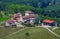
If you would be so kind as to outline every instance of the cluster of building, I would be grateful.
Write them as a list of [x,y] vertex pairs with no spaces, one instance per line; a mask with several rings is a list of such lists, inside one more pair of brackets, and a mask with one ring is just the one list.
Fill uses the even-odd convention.
[[17,25],[18,26],[19,25],[21,28],[21,25],[18,24],[22,23],[27,23],[34,24],[36,22],[40,23],[40,21],[39,17],[35,14],[33,13],[35,12],[29,11],[25,11],[25,15],[24,16],[20,13],[14,14],[13,15],[10,20],[9,19],[6,23],[6,27],[7,26],[15,25],[13,26]]
[[13,14],[13,15],[10,20],[6,21],[6,26],[12,27],[11,26],[17,27],[15,26],[20,27],[24,27],[20,24],[23,23],[27,23],[34,24],[35,22],[39,23],[41,23],[41,27],[42,26],[57,26],[57,23],[51,20],[46,20],[48,19],[44,20],[43,20],[42,24],[40,21],[40,17],[39,19],[38,15],[34,14],[34,12],[30,11],[25,11],[25,15],[24,16],[20,13]]

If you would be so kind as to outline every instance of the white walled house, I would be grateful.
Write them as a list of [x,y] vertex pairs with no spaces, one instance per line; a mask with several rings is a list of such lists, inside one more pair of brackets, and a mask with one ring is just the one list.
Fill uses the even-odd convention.
[[33,23],[34,22],[35,14],[31,14],[23,16],[23,20],[24,22],[28,22],[31,23],[32,22]]
[[21,23],[17,22],[15,22],[17,28],[18,27],[24,27]]
[[13,27],[11,26],[15,25],[15,21],[13,20],[9,20],[4,24],[8,27]]
[[7,21],[5,24],[8,28],[10,25]]
[[25,11],[25,16],[30,15],[35,13],[31,11]]

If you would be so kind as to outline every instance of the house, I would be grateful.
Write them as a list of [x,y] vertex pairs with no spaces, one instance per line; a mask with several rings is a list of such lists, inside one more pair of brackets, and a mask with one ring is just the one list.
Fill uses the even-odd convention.
[[21,23],[15,21],[17,20],[8,20],[5,25],[7,25],[4,27],[23,27],[25,26],[21,25]]
[[24,23],[25,22],[34,23],[35,15],[33,14],[29,15],[31,14],[21,17],[24,19],[22,19]]
[[12,19],[17,21],[18,22],[22,21],[22,14],[20,13],[16,13],[18,14],[13,14]]
[[45,20],[43,20],[42,25],[43,26],[51,27],[52,26],[57,26],[57,23],[54,21],[47,19]]
[[25,23],[30,22],[28,23],[33,23],[35,16],[35,14],[31,11],[25,11],[25,16],[21,16],[23,15],[21,13],[13,14],[13,17],[12,18],[18,22],[22,22]]
[[7,28],[8,27],[12,27],[15,26],[16,28],[15,24],[15,21],[13,20],[8,20],[8,22],[7,20],[5,24]]
[[35,13],[31,11],[25,11],[25,17],[27,15],[31,15]]

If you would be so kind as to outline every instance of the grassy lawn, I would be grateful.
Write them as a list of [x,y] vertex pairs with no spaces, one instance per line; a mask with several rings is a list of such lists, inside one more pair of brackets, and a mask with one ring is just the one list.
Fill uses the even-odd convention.
[[[2,34],[0,36],[1,39],[60,39],[60,38],[57,37],[50,33],[49,31],[43,28],[27,28],[13,35],[10,36],[8,37],[5,37],[7,35],[11,33],[14,32],[19,29],[2,29],[0,30],[0,34]],[[29,33],[29,36],[26,36],[25,33],[27,33],[27,32]],[[4,38],[3,38],[4,37]]]

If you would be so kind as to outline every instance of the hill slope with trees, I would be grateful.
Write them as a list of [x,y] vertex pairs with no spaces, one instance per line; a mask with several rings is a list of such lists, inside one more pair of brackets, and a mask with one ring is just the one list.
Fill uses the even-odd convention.
[[[0,0],[0,18],[2,18],[2,19],[0,19],[0,20],[2,20],[6,18],[3,18],[3,15],[4,15],[4,17],[6,17],[7,16],[10,17],[13,13],[21,12],[24,15],[24,13],[26,10],[30,10],[33,11],[35,14],[38,14],[39,16],[41,16],[40,18],[41,18],[42,21],[43,19],[52,19],[53,18],[53,20],[55,20],[56,22],[58,22],[58,26],[60,26],[59,22],[60,23],[59,19],[60,20],[60,5],[51,5],[51,6],[47,6],[48,7],[42,8],[40,7],[41,4],[40,3],[42,3],[45,4],[45,1],[47,4],[50,4],[48,2],[50,2],[50,0],[47,1],[47,0],[42,1],[42,0],[16,0],[15,2],[14,0]],[[39,2],[39,6],[38,7],[34,7],[38,5]],[[37,5],[34,4],[37,4]],[[31,5],[31,4],[33,4]],[[32,6],[32,5],[34,5]],[[2,14],[2,13],[4,13]],[[44,17],[44,16],[46,16]],[[21,2],[21,3],[20,3]],[[22,4],[23,3],[23,4]],[[44,6],[43,6],[44,7]],[[1,13],[2,12],[2,13]],[[42,16],[41,15],[42,15]]]

